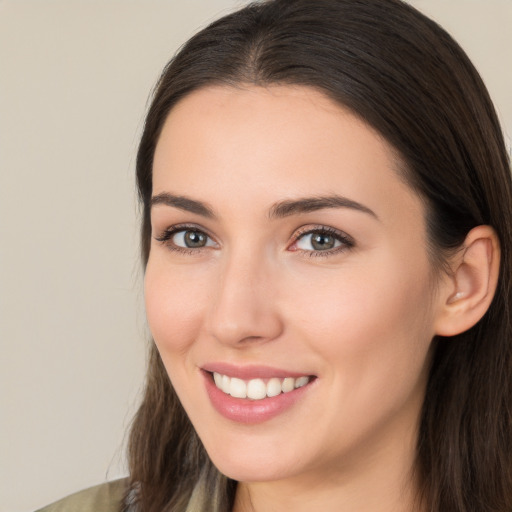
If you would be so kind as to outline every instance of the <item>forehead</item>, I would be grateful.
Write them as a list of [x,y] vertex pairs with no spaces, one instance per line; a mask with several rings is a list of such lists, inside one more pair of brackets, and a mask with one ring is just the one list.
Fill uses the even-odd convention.
[[263,207],[279,200],[302,196],[340,194],[358,202],[367,203],[372,210],[421,210],[419,198],[403,181],[399,173],[400,163],[392,147],[373,129],[345,108],[315,89],[299,86],[279,86],[264,87],[250,86],[238,88],[223,86],[207,87],[194,92],[182,99],[171,111],[163,127],[154,156],[153,195],[169,191],[224,205],[255,206]]

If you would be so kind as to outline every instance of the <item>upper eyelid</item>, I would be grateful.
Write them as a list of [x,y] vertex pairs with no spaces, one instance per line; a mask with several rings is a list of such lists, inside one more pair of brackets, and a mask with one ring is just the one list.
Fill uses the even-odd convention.
[[171,233],[175,234],[181,231],[188,231],[186,230],[202,232],[203,233],[213,240],[217,241],[216,240],[209,230],[201,226],[195,224],[189,223],[180,223],[171,225],[161,230],[156,231],[162,234],[158,236],[153,235],[157,239],[161,237],[166,234]]
[[349,234],[342,230],[325,225],[318,225],[310,226],[312,225],[307,225],[302,227],[295,230],[292,236],[293,240],[295,241],[302,236],[313,233],[318,232],[323,232],[328,233],[333,235],[337,235],[341,238],[348,240],[354,243],[353,238]]
[[[295,238],[312,232],[321,231],[338,234],[346,237],[351,238],[347,233],[339,229],[330,226],[317,224],[315,225],[308,224],[295,229],[289,238]],[[213,237],[213,236],[208,229],[200,225],[193,223],[178,223],[167,226],[162,232],[173,231],[175,232],[183,230],[195,230],[203,232],[208,235]],[[155,231],[154,227],[152,231]]]

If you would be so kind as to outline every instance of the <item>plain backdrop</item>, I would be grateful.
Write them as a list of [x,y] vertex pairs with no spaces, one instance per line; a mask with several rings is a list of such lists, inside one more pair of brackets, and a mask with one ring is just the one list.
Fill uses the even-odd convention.
[[[0,0],[0,465],[0,512],[27,512],[81,488],[126,474],[124,454],[125,433],[140,397],[148,335],[144,317],[138,250],[137,206],[134,185],[134,158],[149,93],[165,63],[189,36],[217,16],[245,3],[231,0]],[[482,74],[493,97],[509,141],[512,130],[512,0],[411,0],[412,4],[439,21],[462,44]]]

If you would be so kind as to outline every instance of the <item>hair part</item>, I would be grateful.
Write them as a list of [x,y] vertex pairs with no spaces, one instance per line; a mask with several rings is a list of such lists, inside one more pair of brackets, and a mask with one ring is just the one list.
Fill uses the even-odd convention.
[[[510,301],[512,294],[512,191],[510,165],[496,113],[482,80],[462,49],[441,27],[401,0],[269,0],[249,5],[213,23],[190,39],[166,67],[156,88],[146,121],[137,156],[137,179],[142,209],[141,249],[143,264],[147,263],[151,240],[150,207],[153,157],[163,124],[173,107],[190,92],[212,85],[295,85],[315,88],[368,123],[393,147],[403,163],[401,174],[425,202],[429,254],[435,269],[445,269],[447,255],[461,246],[470,228],[487,223],[497,230],[502,254],[499,286],[489,311],[473,329],[452,338],[436,338],[433,342],[432,365],[422,414],[417,451],[417,471],[421,484],[420,502],[430,511],[477,512],[503,512],[512,510],[512,399],[512,358]],[[132,427],[129,450],[131,486],[138,488],[137,500],[144,512],[184,511],[198,481],[217,494],[217,511],[229,511],[233,505],[236,483],[220,475],[210,461],[172,387],[156,348],[152,343],[144,398]]]

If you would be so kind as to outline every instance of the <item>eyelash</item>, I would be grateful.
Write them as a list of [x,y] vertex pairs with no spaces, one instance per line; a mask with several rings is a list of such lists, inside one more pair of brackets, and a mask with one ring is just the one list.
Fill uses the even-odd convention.
[[295,251],[305,253],[310,257],[329,257],[341,253],[354,247],[355,244],[353,239],[343,232],[328,226],[319,225],[317,226],[304,228],[298,230],[294,236],[294,242],[290,245],[295,245],[304,237],[310,234],[317,234],[330,236],[334,238],[335,240],[340,242],[340,246],[325,250],[309,250],[295,249]]
[[[352,248],[355,244],[352,238],[343,232],[327,226],[319,225],[317,226],[304,228],[298,230],[294,235],[294,240],[288,247],[295,245],[304,237],[311,234],[317,234],[331,236],[341,244],[337,247],[325,250],[315,250],[293,249],[294,252],[306,253],[308,257],[328,257],[345,251]],[[181,224],[172,226],[163,231],[161,235],[155,236],[155,240],[167,246],[170,250],[184,254],[191,255],[196,255],[208,247],[192,248],[187,248],[179,246],[171,242],[172,237],[181,231],[192,231],[200,233],[211,239],[213,239],[207,232],[194,225]]]
[[155,240],[165,245],[172,251],[173,251],[188,255],[196,255],[204,248],[188,248],[179,246],[171,242],[172,237],[176,234],[183,231],[192,231],[204,234],[206,236],[211,239],[213,238],[206,232],[202,229],[199,229],[197,226],[185,224],[178,224],[165,229],[161,235],[155,237]]

